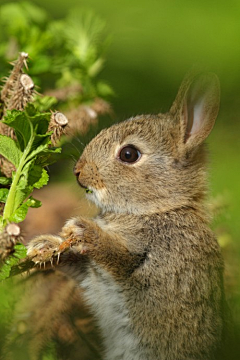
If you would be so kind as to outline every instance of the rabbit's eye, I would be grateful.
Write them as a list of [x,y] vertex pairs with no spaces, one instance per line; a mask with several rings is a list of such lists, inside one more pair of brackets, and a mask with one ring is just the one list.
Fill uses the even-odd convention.
[[133,163],[137,161],[141,156],[141,154],[139,150],[137,149],[132,145],[125,146],[127,147],[122,148],[119,154],[119,159],[124,162],[129,163]]

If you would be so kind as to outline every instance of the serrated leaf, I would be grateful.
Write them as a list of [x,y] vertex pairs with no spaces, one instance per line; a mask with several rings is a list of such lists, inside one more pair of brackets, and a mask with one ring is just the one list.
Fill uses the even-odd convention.
[[40,155],[42,153],[50,151],[48,149],[48,144],[45,144],[38,146],[35,150],[31,151],[31,152],[28,158],[27,157],[27,161],[31,160],[38,155]]
[[10,274],[11,270],[11,265],[5,263],[1,268],[0,271],[0,281],[2,281],[8,278]]
[[2,185],[6,185],[4,186],[11,184],[12,180],[11,178],[1,177],[0,178],[0,184]]
[[[28,184],[28,180],[29,170],[33,165],[35,160],[34,158],[33,160],[28,162],[23,169],[21,173],[21,175],[16,188],[16,192],[14,202],[14,206],[13,211],[14,213],[17,209],[23,202],[31,193],[33,189],[33,186]],[[13,180],[14,182],[14,178],[13,176]]]
[[27,205],[27,203],[24,203],[12,214],[9,220],[11,222],[13,222],[18,223],[23,221],[26,217],[28,210],[30,206]]
[[29,120],[25,113],[25,112],[14,110],[10,110],[12,111],[7,111],[7,115],[5,117],[3,122],[14,129],[21,150],[22,152],[26,148],[29,141],[33,134],[32,133],[32,128]]
[[35,116],[35,115],[37,111],[35,107],[32,103],[28,103],[26,107],[25,108],[25,112],[31,117]]
[[39,146],[44,145],[51,145],[51,141],[50,137],[52,133],[53,132],[48,132],[48,133],[41,135],[35,135],[34,140],[32,145],[31,150],[32,151],[36,150]]
[[16,167],[18,167],[22,153],[17,146],[15,141],[12,139],[6,136],[0,134],[0,154],[13,164]]
[[13,256],[19,259],[22,259],[26,257],[27,255],[27,251],[26,247],[22,244],[18,243],[20,244],[16,244],[14,247],[15,251]]
[[30,118],[30,120],[32,123],[37,135],[45,135],[48,129],[49,124],[51,115],[50,113],[37,113],[35,116]]
[[9,256],[8,258],[3,265],[0,270],[0,281],[7,279],[10,275],[10,274],[12,267],[18,264],[20,259],[21,259],[25,258],[27,254],[27,250],[25,246],[22,244],[16,244],[14,247],[15,251],[13,255]]
[[41,202],[31,197],[27,200],[27,201],[17,208],[17,209],[12,215],[9,220],[11,222],[13,222],[18,223],[23,221],[26,217],[29,207],[37,208],[41,206]]
[[11,216],[9,220],[11,222],[13,222],[18,223],[23,221],[26,217],[28,210],[29,206],[25,203],[21,205]]
[[27,181],[28,185],[33,187],[35,183],[37,184],[39,180],[40,180],[42,176],[43,169],[42,167],[38,165],[34,165],[34,160],[31,165],[29,171],[28,169],[24,169],[24,171],[26,174]]
[[9,191],[9,190],[5,188],[1,188],[3,189],[0,189],[0,202],[6,203],[4,202],[6,202]]
[[11,270],[11,268],[19,262],[19,259],[13,256],[10,256],[5,262],[3,266],[1,267],[0,272],[0,281],[3,280],[7,279],[9,277]]
[[[29,174],[29,185],[31,180],[33,187],[39,189],[45,185],[47,185],[47,184],[49,180],[49,176],[46,170],[37,165],[33,167],[34,174],[32,171],[32,174]],[[38,168],[39,173],[38,180],[36,180],[36,177],[31,178],[31,176],[36,175],[37,170]]]

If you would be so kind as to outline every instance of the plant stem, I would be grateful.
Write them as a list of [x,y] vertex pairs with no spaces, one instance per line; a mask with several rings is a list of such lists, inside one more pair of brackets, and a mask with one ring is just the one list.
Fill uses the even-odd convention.
[[14,204],[17,188],[18,183],[24,167],[27,161],[26,161],[32,146],[34,138],[33,133],[33,128],[31,123],[28,119],[31,129],[31,136],[28,143],[26,148],[25,149],[21,158],[14,177],[13,180],[12,184],[10,188],[6,203],[4,208],[3,217],[3,222],[7,221],[11,216],[13,214],[14,208]]

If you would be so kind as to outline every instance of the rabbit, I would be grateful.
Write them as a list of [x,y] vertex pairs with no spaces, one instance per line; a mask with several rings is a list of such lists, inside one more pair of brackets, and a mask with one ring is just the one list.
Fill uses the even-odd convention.
[[99,215],[92,219],[77,217],[67,221],[59,236],[42,235],[32,240],[28,246],[28,257],[37,263],[51,261],[72,238],[75,245],[61,255],[57,267],[75,279],[84,292],[84,296],[99,325],[103,339],[104,350],[103,359],[108,360],[210,360],[220,359],[224,334],[224,316],[225,300],[223,284],[223,261],[218,243],[209,226],[210,217],[205,205],[205,197],[207,192],[206,149],[203,143],[213,128],[219,109],[220,88],[217,75],[210,73],[188,75],[182,82],[176,98],[168,113],[155,115],[140,115],[121,122],[101,131],[85,148],[74,169],[75,175],[80,186],[85,189],[87,198],[99,207]]

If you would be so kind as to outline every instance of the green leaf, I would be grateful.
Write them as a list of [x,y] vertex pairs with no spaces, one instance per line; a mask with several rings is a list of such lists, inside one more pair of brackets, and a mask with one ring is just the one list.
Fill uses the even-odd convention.
[[0,281],[3,280],[7,279],[10,275],[11,270],[13,266],[18,264],[20,259],[21,259],[25,258],[27,254],[27,250],[25,246],[22,244],[16,244],[14,247],[14,254],[8,257],[3,266],[1,267],[0,272]]
[[1,268],[0,271],[0,281],[7,279],[9,276],[11,271],[11,267],[13,266],[10,262],[10,264],[6,262],[5,263]]
[[25,111],[30,117],[35,116],[35,115],[37,111],[35,107],[32,103],[28,103],[26,107],[25,106]]
[[9,221],[12,222],[18,223],[23,221],[26,217],[29,207],[26,203],[24,203],[10,216]]
[[22,222],[26,217],[29,207],[36,208],[40,207],[41,206],[41,202],[31,197],[28,200],[19,207],[17,209],[12,215],[9,220],[9,221],[17,223]]
[[13,211],[14,213],[17,209],[28,196],[30,195],[33,190],[33,186],[28,186],[27,183],[27,178],[26,178],[23,176],[22,176],[18,183],[17,187],[14,202],[14,206]]
[[16,244],[14,247],[14,251],[15,249],[13,256],[20,260],[20,259],[24,259],[27,255],[27,251],[26,247],[22,244]]
[[14,248],[15,252],[14,252],[13,256],[18,258],[19,259],[24,259],[27,255],[27,251],[26,247],[23,244],[19,243],[14,246]]
[[0,184],[2,185],[6,185],[4,186],[11,184],[12,180],[11,178],[4,177],[0,177]]
[[14,129],[21,150],[22,152],[26,148],[29,141],[33,134],[32,133],[32,128],[29,120],[25,113],[25,112],[20,111],[16,110],[10,110],[12,111],[7,111],[7,115],[5,117],[3,122]]
[[42,204],[41,201],[38,200],[32,197],[31,197],[27,200],[26,204],[30,207],[34,208],[38,208],[41,207]]
[[6,202],[9,191],[9,190],[5,188],[1,188],[0,191],[0,202],[6,203],[4,202]]
[[38,155],[42,154],[40,153],[48,152],[48,144],[49,143],[38,146],[35,150],[31,151],[30,155],[28,156],[27,161],[31,160]]
[[34,103],[38,111],[42,112],[50,109],[58,102],[56,98],[55,97],[47,96],[36,96],[34,99]]
[[46,133],[48,129],[51,114],[49,113],[38,113],[31,117],[30,116],[30,120],[32,123],[37,135],[46,135]]
[[53,132],[48,132],[48,133],[41,135],[43,134],[37,135],[36,134],[31,148],[31,153],[34,149],[35,151],[39,146],[44,145],[51,145],[51,142],[50,137],[52,133]]
[[13,165],[17,167],[19,164],[22,153],[17,146],[15,141],[12,139],[6,136],[2,135],[0,135],[0,154],[13,164]]
[[33,187],[39,189],[48,183],[49,179],[49,176],[46,170],[41,167],[42,166],[35,165],[33,168],[31,173],[29,173],[29,178],[28,182],[30,185],[31,183]]

